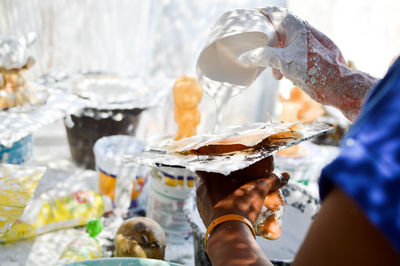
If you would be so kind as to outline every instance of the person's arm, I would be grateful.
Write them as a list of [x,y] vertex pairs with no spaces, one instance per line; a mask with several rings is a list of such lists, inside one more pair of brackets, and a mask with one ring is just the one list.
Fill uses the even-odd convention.
[[[287,182],[288,176],[280,178],[271,173],[273,166],[273,157],[270,156],[244,169],[234,172],[227,176],[221,174],[204,172],[197,172],[199,178],[196,183],[197,207],[205,225],[207,227],[217,218],[227,214],[237,214],[247,218],[253,225],[257,218],[264,203],[264,200],[269,192],[278,188]],[[256,242],[250,229],[245,223],[238,221],[226,221],[216,226],[210,233],[207,243],[207,252],[211,261],[214,266],[225,265],[271,265]]]
[[[400,265],[400,257],[376,227],[372,225],[359,208],[340,188],[334,188],[325,200],[291,266],[304,265],[323,265],[327,266],[348,265]],[[213,265],[272,265],[258,245],[248,227],[242,222],[231,221],[219,225],[208,240],[208,254]]]
[[400,256],[394,249],[390,243],[376,227],[372,225],[361,210],[350,197],[345,194],[341,189],[336,187],[328,195],[323,202],[322,206],[314,220],[300,249],[292,265],[294,266],[301,265],[364,265],[400,265]]
[[240,266],[247,265],[272,265],[256,242],[250,230],[246,224],[238,221],[228,221],[217,226],[213,231],[208,240],[207,249],[207,253],[211,261],[214,266],[222,265],[227,265],[231,266],[236,265]]
[[304,88],[309,95],[317,101],[322,104],[333,106],[341,110],[349,120],[354,121],[357,117],[366,96],[368,92],[378,80],[370,75],[366,73],[349,68],[336,44],[325,35],[307,23],[304,24],[307,30],[307,68],[308,70],[305,82]]
[[[318,265],[400,265],[400,257],[378,229],[372,225],[357,205],[340,188],[334,188],[325,199],[306,236],[298,252],[292,265]],[[219,188],[211,188],[209,183],[203,180],[197,189],[197,200],[200,214],[207,227],[214,218],[229,213],[235,213],[245,216],[253,222],[257,214],[261,209],[260,205],[262,200],[269,191],[275,181],[271,178],[254,180],[240,186],[235,190],[228,193],[220,193],[226,188],[232,185],[228,180],[217,180],[220,184]],[[207,252],[211,261],[214,266],[231,265],[271,265],[266,255],[260,248],[247,225],[237,221],[229,221],[216,226],[208,238]],[[219,207],[212,203],[212,198],[218,198]],[[207,173],[202,173],[203,179]]]
[[349,120],[353,121],[357,116],[365,97],[367,93],[378,80],[370,75],[357,70],[349,68],[339,49],[334,42],[325,35],[304,21],[297,17],[286,9],[277,7],[268,7],[260,9],[260,11],[274,27],[279,41],[279,47],[266,46],[263,50],[263,55],[253,60],[266,60],[266,62],[256,62],[259,64],[264,64],[272,68],[273,76],[277,79],[285,77],[292,81],[294,84],[302,89],[312,98],[320,103],[333,106],[339,108]]

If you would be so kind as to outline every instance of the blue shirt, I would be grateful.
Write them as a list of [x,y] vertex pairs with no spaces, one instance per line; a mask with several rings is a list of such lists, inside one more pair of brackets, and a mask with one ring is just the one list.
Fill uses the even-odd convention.
[[334,161],[323,169],[319,183],[321,200],[327,195],[334,184],[347,193],[361,208],[369,219],[386,237],[400,253],[400,60],[397,60],[382,80],[371,90],[356,122],[342,141],[340,154]]

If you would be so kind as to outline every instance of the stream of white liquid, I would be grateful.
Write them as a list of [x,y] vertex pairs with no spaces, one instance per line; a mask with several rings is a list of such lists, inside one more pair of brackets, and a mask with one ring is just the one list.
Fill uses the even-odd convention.
[[[199,81],[201,81],[204,91],[214,100],[216,107],[216,118],[213,132],[218,132],[221,126],[223,119],[224,111],[230,99],[244,91],[254,81],[258,74],[259,70],[256,66],[253,66],[238,60],[238,57],[243,54],[247,50],[237,47],[239,43],[245,42],[246,38],[250,38],[249,34],[240,34],[242,35],[229,37],[222,40],[217,41],[208,47],[199,62],[199,64],[207,67],[202,69]],[[259,40],[260,45],[266,41],[264,40]]]

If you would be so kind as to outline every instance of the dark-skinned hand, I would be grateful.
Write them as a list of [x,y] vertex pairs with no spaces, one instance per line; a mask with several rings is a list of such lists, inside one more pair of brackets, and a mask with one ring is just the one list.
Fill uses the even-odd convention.
[[268,193],[281,187],[287,183],[289,176],[285,174],[281,178],[272,173],[273,169],[273,157],[270,156],[244,169],[233,172],[226,176],[222,174],[205,172],[201,171],[196,172],[199,177],[196,185],[197,205],[200,215],[206,227],[215,219],[223,215],[230,214],[238,214],[247,218],[253,224],[260,213],[264,200]]

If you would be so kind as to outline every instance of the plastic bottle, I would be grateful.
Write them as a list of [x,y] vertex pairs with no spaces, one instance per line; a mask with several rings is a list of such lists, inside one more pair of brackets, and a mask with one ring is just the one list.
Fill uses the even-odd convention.
[[86,260],[91,259],[100,258],[102,254],[100,245],[95,237],[102,231],[103,227],[102,222],[98,219],[93,219],[88,222],[86,226],[86,232],[88,233],[81,237],[75,239],[69,243],[62,253],[58,261],[57,260],[57,265],[61,265],[63,264]]

